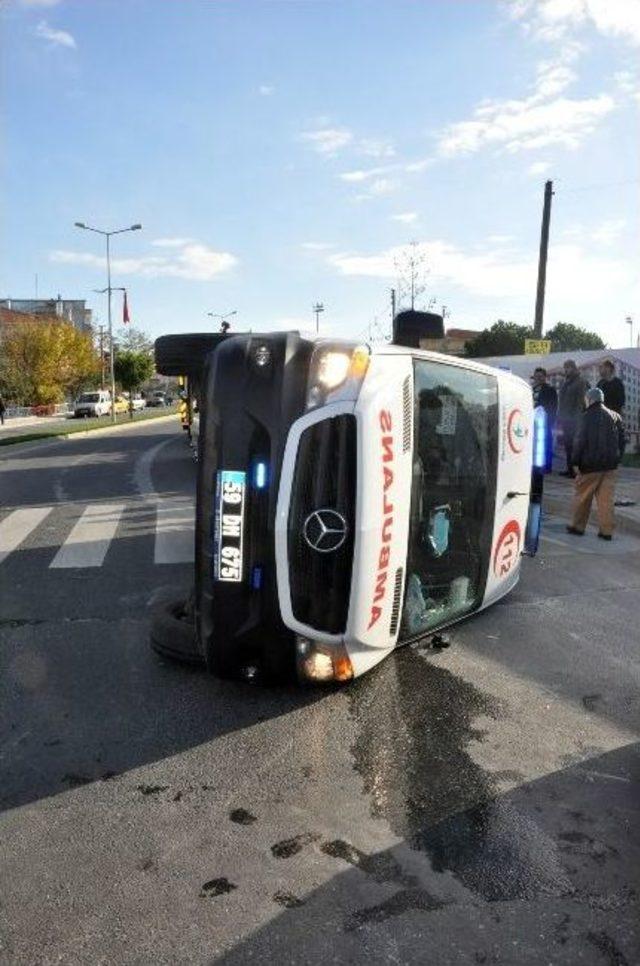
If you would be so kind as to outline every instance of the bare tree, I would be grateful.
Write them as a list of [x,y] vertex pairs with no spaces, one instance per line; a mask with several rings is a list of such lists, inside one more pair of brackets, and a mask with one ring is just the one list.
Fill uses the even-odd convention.
[[416,303],[427,290],[427,278],[429,274],[426,253],[417,241],[412,240],[395,260],[395,267],[398,277],[398,307],[415,309]]

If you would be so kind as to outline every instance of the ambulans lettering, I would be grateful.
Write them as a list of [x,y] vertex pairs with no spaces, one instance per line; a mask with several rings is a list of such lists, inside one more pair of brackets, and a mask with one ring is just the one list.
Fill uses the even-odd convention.
[[393,425],[391,412],[383,409],[379,414],[379,425],[382,433],[381,440],[381,462],[383,487],[382,502],[383,518],[381,532],[381,548],[380,548],[368,629],[372,628],[382,615],[382,609],[381,604],[384,600],[386,593],[391,552],[389,544],[391,543],[393,534],[393,516],[394,508],[390,493],[394,482],[394,454],[392,429]]

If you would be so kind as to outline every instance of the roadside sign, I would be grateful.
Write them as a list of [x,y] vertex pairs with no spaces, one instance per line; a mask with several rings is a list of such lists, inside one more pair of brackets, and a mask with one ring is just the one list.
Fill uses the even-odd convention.
[[545,355],[551,353],[552,349],[552,342],[548,340],[525,339],[525,348],[524,350],[525,354]]

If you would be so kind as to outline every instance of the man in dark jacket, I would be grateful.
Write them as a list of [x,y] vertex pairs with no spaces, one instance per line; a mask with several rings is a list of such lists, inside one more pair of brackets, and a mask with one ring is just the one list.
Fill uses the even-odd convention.
[[542,367],[537,367],[534,371],[532,378],[532,388],[534,409],[540,406],[545,410],[546,417],[545,448],[546,463],[544,469],[545,473],[551,473],[553,453],[553,433],[558,407],[558,397],[556,389],[547,382],[547,371]]
[[625,392],[624,385],[621,379],[615,375],[615,364],[610,360],[605,360],[600,365],[599,370],[601,378],[597,384],[598,388],[602,389],[604,396],[604,405],[609,409],[621,415],[625,404]]
[[588,521],[594,495],[596,500],[599,525],[598,537],[611,541],[614,521],[615,472],[624,451],[624,430],[621,417],[604,406],[604,396],[601,389],[594,387],[587,392],[587,410],[580,418],[573,444],[574,465],[577,471],[571,524],[567,526],[567,532],[576,535],[583,535]]
[[573,443],[579,418],[584,409],[584,398],[588,385],[580,374],[574,361],[569,359],[563,364],[564,378],[559,393],[558,422],[561,430],[566,454],[567,468],[561,475],[573,478],[574,474]]

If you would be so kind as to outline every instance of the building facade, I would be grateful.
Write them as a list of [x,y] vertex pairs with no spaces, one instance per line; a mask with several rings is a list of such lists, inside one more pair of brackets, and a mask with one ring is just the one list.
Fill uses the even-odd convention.
[[63,299],[59,294],[55,299],[0,299],[0,307],[17,312],[37,317],[58,318],[72,323],[76,329],[89,334],[92,330],[92,310],[87,308],[85,300],[75,300]]
[[440,339],[421,339],[420,344],[421,348],[430,351],[440,352],[455,356],[460,356],[464,355],[466,342],[470,341],[480,334],[480,331],[452,328],[446,331],[444,338]]

